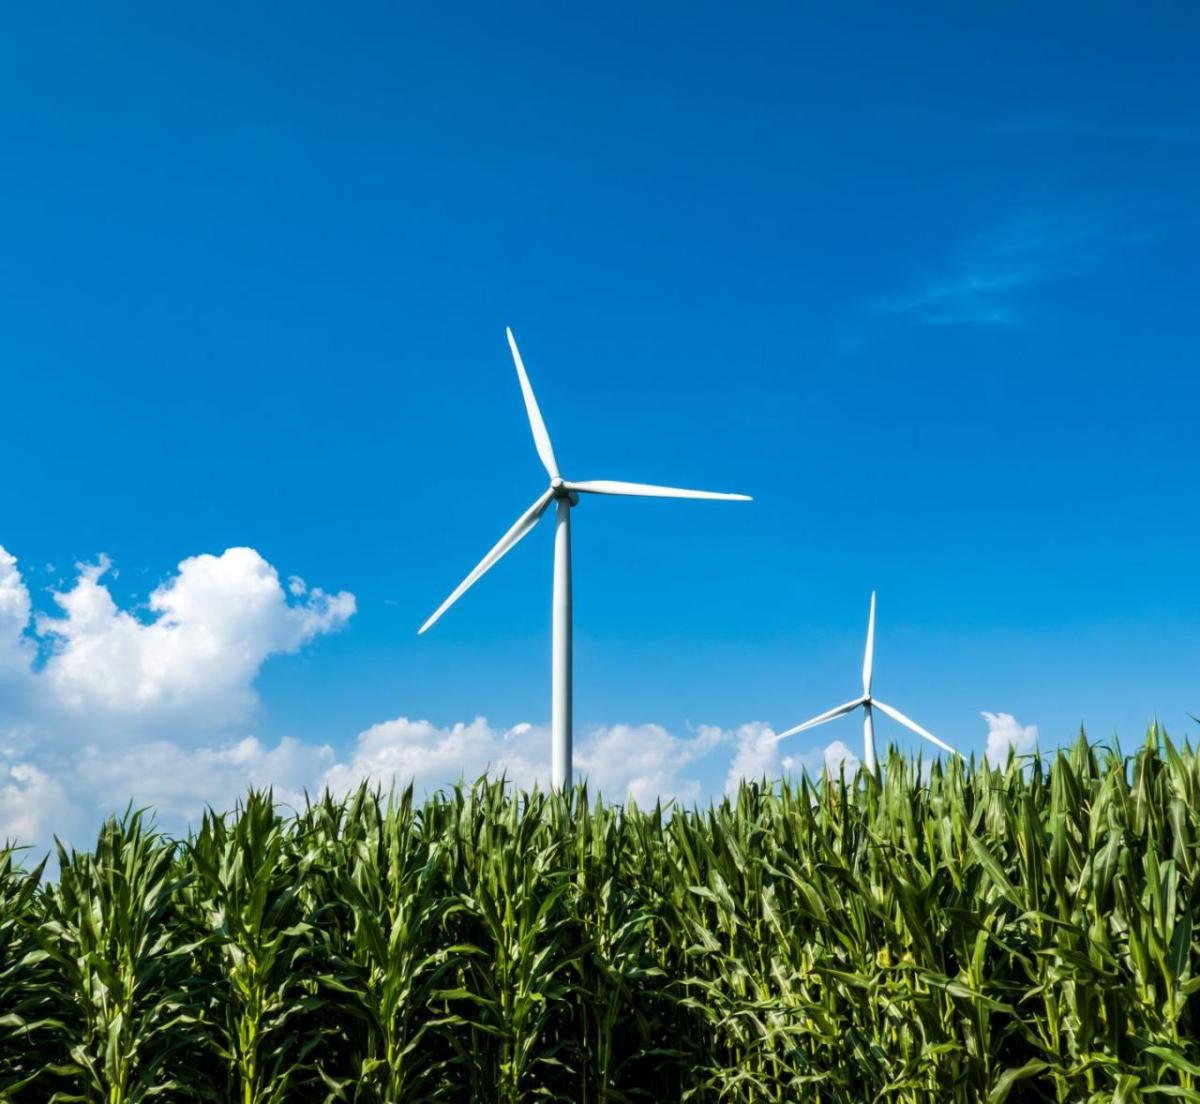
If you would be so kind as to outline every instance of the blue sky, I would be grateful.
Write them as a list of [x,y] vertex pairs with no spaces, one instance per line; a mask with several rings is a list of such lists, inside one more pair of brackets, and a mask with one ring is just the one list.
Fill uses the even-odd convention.
[[[1052,747],[1078,728],[1135,742],[1154,713],[1182,735],[1197,699],[1196,326],[1200,11],[1185,5],[825,6],[631,5],[587,13],[558,6],[212,5],[198,11],[70,5],[7,12],[0,51],[0,340],[4,366],[0,542],[14,558],[35,613],[61,613],[53,597],[77,584],[76,563],[111,557],[110,597],[145,626],[159,616],[145,605],[189,557],[249,546],[280,573],[355,599],[355,611],[303,636],[269,635],[242,674],[258,703],[149,734],[215,750],[241,738],[329,746],[340,763],[370,726],[405,716],[442,728],[483,715],[498,729],[547,721],[551,531],[540,529],[422,639],[415,629],[543,486],[502,331],[513,325],[566,473],[748,491],[751,506],[591,499],[575,516],[577,726],[660,725],[680,740],[758,720],[782,729],[855,692],[869,591],[879,589],[878,693],[962,748],[981,752],[988,735],[980,711],[1009,712]],[[87,711],[49,722],[9,689],[0,794],[21,789],[13,765],[37,761],[43,732],[61,757],[94,739]],[[702,791],[719,791],[731,759],[722,746],[687,766]],[[800,756],[836,738],[858,748],[858,725],[846,720],[793,750]],[[28,627],[35,676],[64,645]]]

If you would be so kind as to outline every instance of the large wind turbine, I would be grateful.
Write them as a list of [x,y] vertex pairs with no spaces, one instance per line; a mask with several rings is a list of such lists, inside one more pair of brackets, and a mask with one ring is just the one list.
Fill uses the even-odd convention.
[[556,505],[556,521],[552,613],[552,673],[551,718],[552,740],[552,785],[557,789],[566,789],[572,781],[572,613],[570,509],[578,503],[580,494],[588,494],[749,501],[749,496],[607,480],[571,482],[562,478],[547,431],[511,329],[506,330],[536,449],[550,479],[550,484],[421,627],[420,633],[427,631],[460,596],[533,529],[553,501]]
[[770,742],[776,742],[805,730],[815,727],[862,707],[864,714],[864,761],[868,770],[875,773],[877,764],[872,711],[876,708],[917,734],[946,751],[961,757],[961,753],[929,732],[896,709],[872,696],[872,683],[875,625],[876,594],[872,592],[862,675],[862,696],[827,711],[803,723],[776,735]]

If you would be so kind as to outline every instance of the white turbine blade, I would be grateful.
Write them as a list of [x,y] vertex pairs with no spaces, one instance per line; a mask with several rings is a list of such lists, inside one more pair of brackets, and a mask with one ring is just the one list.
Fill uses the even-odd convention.
[[963,758],[961,753],[920,726],[896,709],[876,699],[872,699],[872,705],[880,710],[915,733],[930,741],[945,751]]
[[874,644],[875,630],[875,616],[876,596],[873,590],[871,597],[869,620],[863,666],[863,693],[865,697],[870,697],[872,682]]
[[863,704],[863,699],[859,698],[838,706],[819,715],[801,724],[773,736],[767,743],[774,743],[810,728],[815,727],[852,711]]
[[548,489],[521,516],[479,563],[428,619],[420,629],[419,634],[423,633],[431,627],[451,605],[517,543],[530,532],[544,512],[553,496],[552,490]]
[[564,485],[567,490],[581,493],[668,498],[743,501],[751,501],[750,496],[739,494],[713,492],[610,480],[594,480],[579,482],[568,482]]
[[506,333],[517,372],[537,452],[551,479],[559,478],[559,472],[548,432],[544,422],[511,329],[506,327]]

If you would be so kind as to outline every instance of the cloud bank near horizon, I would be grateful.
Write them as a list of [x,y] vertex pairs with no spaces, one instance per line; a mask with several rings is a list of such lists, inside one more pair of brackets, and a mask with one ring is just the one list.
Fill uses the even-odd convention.
[[[250,547],[188,557],[149,596],[144,608],[120,609],[105,581],[114,568],[106,557],[78,565],[72,585],[52,594],[56,615],[37,615],[15,557],[0,546],[0,844],[12,840],[44,850],[55,836],[84,847],[101,818],[129,804],[153,809],[165,830],[182,832],[209,808],[231,808],[248,787],[272,787],[280,802],[294,806],[325,790],[342,794],[364,781],[383,787],[411,784],[422,794],[490,772],[523,787],[549,784],[549,730],[527,722],[502,728],[481,717],[443,727],[403,715],[369,726],[340,755],[332,745],[285,736],[272,745],[250,732],[259,702],[254,685],[261,668],[273,656],[290,654],[345,626],[357,611],[354,594],[311,588],[295,575],[282,584],[277,569]],[[743,780],[859,767],[858,756],[842,741],[785,755],[768,724],[755,720],[730,729],[704,724],[679,735],[658,724],[609,724],[580,733],[575,743],[576,775],[610,800],[699,802],[715,794],[702,778],[722,778],[726,794]],[[1037,728],[1020,726],[1010,714],[988,714],[990,756],[1008,739],[1021,750]],[[82,743],[76,735],[85,721],[88,735]]]

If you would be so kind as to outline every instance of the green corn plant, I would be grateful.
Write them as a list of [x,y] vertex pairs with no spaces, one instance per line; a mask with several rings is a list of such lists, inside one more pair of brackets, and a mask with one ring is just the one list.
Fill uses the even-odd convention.
[[106,824],[94,852],[61,852],[59,882],[18,870],[11,853],[0,852],[0,1102],[210,1099],[252,1104],[556,1100],[612,1104],[640,1101],[932,1104],[1200,1101],[1199,947],[1200,756],[1154,727],[1133,754],[1080,739],[1051,756],[926,764],[889,751],[881,770],[745,784],[721,802],[699,809],[590,803],[586,787],[567,794],[522,793],[488,778],[416,802],[411,791],[324,796],[287,815],[254,792],[230,815],[210,813],[183,846],[160,837],[134,813]]
[[360,1024],[350,1061],[351,1077],[338,1081],[327,1075],[326,1081],[336,1099],[379,1103],[436,1099],[442,1085],[449,1051],[426,1043],[427,1034],[460,1022],[456,1016],[441,1017],[432,997],[469,948],[446,943],[444,923],[454,915],[454,902],[445,895],[443,840],[423,832],[410,787],[385,801],[362,785],[343,808],[327,796],[318,806],[324,837],[333,843],[328,869],[336,875],[329,893],[347,913],[338,948],[336,976],[327,979],[334,1008]]
[[316,1014],[323,1004],[318,977],[321,965],[319,917],[306,910],[301,889],[316,865],[308,836],[288,830],[288,823],[274,805],[272,793],[251,791],[231,816],[208,812],[185,852],[192,878],[183,902],[199,948],[195,963],[209,1001],[205,1016],[212,1047],[224,1074],[218,1086],[224,1098],[242,1104],[278,1104],[319,1079],[309,1057],[324,1041]]
[[102,825],[94,852],[69,851],[58,843],[59,880],[40,897],[44,910],[33,933],[49,969],[47,980],[54,1009],[55,1048],[45,1070],[68,1084],[46,1098],[52,1101],[85,1101],[91,1104],[135,1104],[170,1092],[178,1099],[195,1098],[196,1088],[187,1077],[186,1052],[196,1041],[199,1016],[196,993],[187,974],[190,949],[171,920],[174,897],[181,885],[173,845],[146,823],[141,813],[128,811]]
[[[659,802],[651,809],[641,809],[632,803],[618,812],[622,829],[619,865],[622,892],[626,897],[625,909],[640,916],[633,949],[628,948],[633,968],[624,970],[626,1000],[616,1013],[623,1030],[613,1048],[627,1056],[618,1069],[622,1079],[615,1089],[632,1099],[649,1100],[684,1099],[694,1087],[703,1061],[703,1018],[682,999],[688,947],[673,919],[682,880],[668,845],[666,823],[674,816],[688,816],[683,810]],[[585,989],[581,1000],[589,1000]]]
[[503,781],[481,783],[468,792],[458,786],[453,800],[452,849],[447,861],[455,876],[457,923],[463,954],[456,985],[440,993],[469,1027],[469,1035],[453,1040],[467,1074],[470,1098],[515,1104],[532,1094],[545,1095],[567,1052],[566,1040],[555,1036],[554,1028],[568,1019],[571,987],[568,969],[583,950],[568,939],[567,900],[570,884],[562,842],[547,831],[551,821],[553,803],[570,801],[569,795],[548,796],[536,790],[526,795],[510,795]]
[[50,1021],[53,987],[44,952],[38,949],[34,936],[39,909],[37,898],[46,860],[28,872],[19,867],[15,848],[0,848],[0,1101],[15,1100],[24,1091],[26,1099],[32,1099],[33,1087],[50,1058],[49,1034],[57,1025]]
[[[598,800],[590,808],[586,785],[567,797],[548,804],[551,838],[562,840],[570,884],[564,903],[567,916],[565,927],[567,945],[583,949],[572,965],[572,984],[568,998],[577,1015],[570,1028],[571,1045],[562,1060],[578,1072],[578,1086],[572,1098],[587,1104],[631,1099],[623,1085],[636,1086],[645,1078],[637,1072],[655,1046],[654,1032],[662,1005],[649,999],[667,977],[653,955],[652,929],[657,913],[655,900],[629,876],[627,834],[630,823],[639,819],[636,808],[623,812]],[[660,1047],[655,1058],[666,1054]]]

